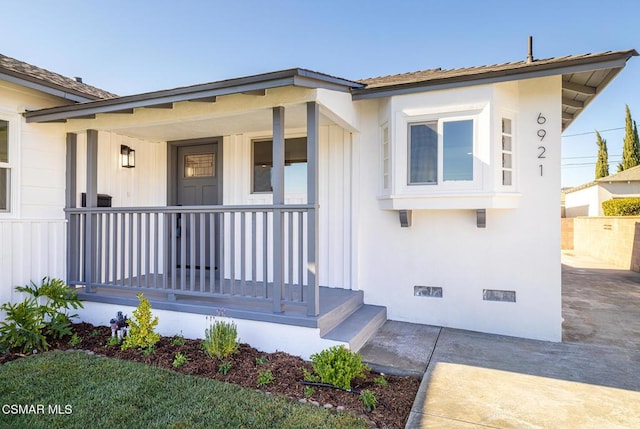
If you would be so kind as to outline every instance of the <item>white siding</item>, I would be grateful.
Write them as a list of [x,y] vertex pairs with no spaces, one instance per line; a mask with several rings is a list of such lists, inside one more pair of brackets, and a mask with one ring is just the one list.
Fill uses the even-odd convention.
[[11,221],[0,221],[0,280],[0,304],[16,298],[13,290],[15,286],[28,284],[31,280],[38,284],[43,277],[48,276],[55,278],[65,278],[65,265],[66,255],[65,251],[66,229],[64,220],[15,220]]

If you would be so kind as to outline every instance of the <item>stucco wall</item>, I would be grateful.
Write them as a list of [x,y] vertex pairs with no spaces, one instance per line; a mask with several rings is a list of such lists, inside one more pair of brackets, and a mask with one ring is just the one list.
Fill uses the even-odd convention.
[[574,252],[592,256],[620,267],[640,272],[640,217],[579,217],[574,220]]
[[[363,121],[359,138],[358,160],[360,167],[356,185],[359,189],[358,244],[358,277],[367,303],[387,306],[389,319],[437,325],[554,341],[561,340],[560,233],[557,192],[560,186],[561,81],[560,76],[522,81],[494,99],[491,90],[468,89],[478,103],[501,103],[494,110],[514,109],[517,140],[515,144],[517,192],[522,195],[516,208],[487,210],[487,228],[476,228],[476,210],[413,210],[413,225],[409,228],[400,228],[397,211],[381,209],[377,201],[378,169],[370,167],[379,165],[378,103],[359,102]],[[447,94],[443,91],[436,96],[432,93],[421,94],[427,104],[432,97],[439,98],[444,106],[466,100],[464,89]],[[516,302],[483,301],[483,289],[516,291]],[[414,295],[414,285],[443,287],[442,299]],[[536,132],[542,128],[536,121],[541,112],[546,118],[545,159],[538,159],[540,142]],[[499,150],[500,138],[495,118],[486,150],[493,155]],[[395,180],[406,180],[404,175],[397,175]],[[539,164],[545,168],[541,177]]]

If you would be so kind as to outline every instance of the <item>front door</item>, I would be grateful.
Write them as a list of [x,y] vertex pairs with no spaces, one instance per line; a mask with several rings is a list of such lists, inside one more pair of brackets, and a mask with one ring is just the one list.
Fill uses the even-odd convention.
[[[219,174],[217,166],[218,156],[218,144],[213,142],[204,144],[177,146],[176,203],[180,206],[219,205]],[[209,216],[182,214],[178,220],[178,248],[179,250],[183,239],[186,246],[186,257],[183,263],[178,251],[178,267],[191,268],[194,264],[196,269],[210,269],[210,240],[206,239],[213,233],[217,236],[216,231],[216,222],[211,223]],[[204,241],[205,254],[202,255],[200,241]]]

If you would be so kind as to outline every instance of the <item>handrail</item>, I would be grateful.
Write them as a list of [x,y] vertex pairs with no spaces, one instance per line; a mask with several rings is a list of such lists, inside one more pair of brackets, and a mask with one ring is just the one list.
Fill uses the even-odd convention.
[[307,204],[285,204],[283,205],[238,205],[190,206],[167,206],[145,207],[96,207],[64,208],[65,213],[92,213],[96,212],[103,213],[109,212],[132,213],[206,213],[216,212],[220,213],[225,212],[243,212],[266,211],[278,210],[293,211],[305,211],[319,207]]

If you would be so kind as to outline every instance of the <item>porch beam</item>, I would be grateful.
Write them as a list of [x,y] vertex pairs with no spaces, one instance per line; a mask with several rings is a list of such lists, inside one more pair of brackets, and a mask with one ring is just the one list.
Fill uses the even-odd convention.
[[212,96],[208,97],[192,99],[186,100],[189,102],[198,102],[213,103],[217,102],[217,97],[215,96]]
[[261,96],[265,96],[266,94],[266,89],[255,89],[257,90],[245,91],[241,93],[245,95]]
[[169,102],[167,103],[163,103],[151,105],[144,106],[142,106],[146,108],[159,109],[173,109],[173,102]]
[[[65,208],[75,208],[77,199],[77,135],[74,133],[67,133],[66,142],[66,163]],[[75,276],[77,264],[79,259],[77,241],[78,239],[77,228],[78,217],[66,212],[67,228],[66,265],[66,281],[76,280]]]
[[[272,176],[273,203],[274,207],[281,206],[284,204],[284,184],[285,150],[284,127],[284,106],[278,106],[273,108],[273,113]],[[273,217],[273,313],[280,313],[284,311],[284,306],[282,301],[284,296],[284,269],[285,263],[284,240],[284,217],[282,209],[274,208]]]
[[[87,148],[86,153],[86,209],[97,208],[97,194],[98,140],[98,131],[89,129],[87,132],[86,144]],[[94,278],[94,269],[96,265],[95,254],[95,244],[96,218],[90,211],[86,216],[85,229],[84,264],[85,270],[84,270],[86,286],[86,292],[91,293],[92,285]]]
[[311,207],[308,212],[308,243],[307,256],[308,260],[307,273],[308,283],[307,314],[310,316],[319,316],[319,286],[318,267],[319,245],[319,225],[317,216],[318,208],[318,152],[319,130],[319,105],[315,102],[307,102],[307,204]]
[[134,109],[132,108],[128,108],[126,109],[117,110],[115,111],[105,112],[103,113],[110,114],[132,114],[134,113]]

